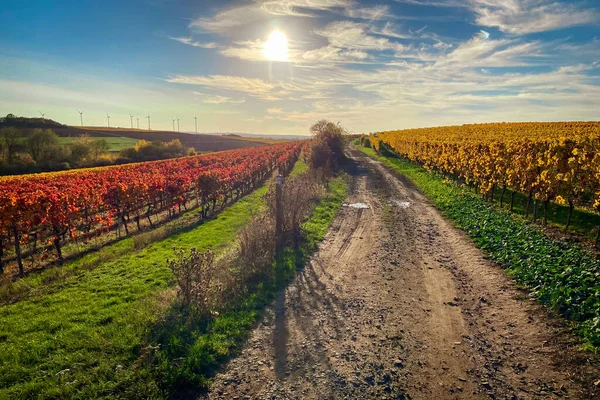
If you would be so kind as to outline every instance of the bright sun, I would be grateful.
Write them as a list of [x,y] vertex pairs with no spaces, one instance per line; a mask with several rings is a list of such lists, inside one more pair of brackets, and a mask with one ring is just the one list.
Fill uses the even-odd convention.
[[264,43],[263,52],[264,56],[268,59],[272,61],[287,61],[288,57],[288,42],[285,34],[278,30],[274,30],[269,36],[268,40]]

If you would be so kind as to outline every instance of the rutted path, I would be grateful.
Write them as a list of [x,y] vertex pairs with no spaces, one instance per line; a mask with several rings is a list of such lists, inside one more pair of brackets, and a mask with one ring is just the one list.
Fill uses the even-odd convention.
[[534,399],[559,398],[586,399],[600,397],[600,393],[592,382],[600,376],[585,354],[577,351],[571,337],[562,326],[509,280],[502,270],[485,260],[464,234],[447,222],[411,184],[394,176],[378,163],[351,149],[354,166],[351,191],[346,203],[365,203],[369,208],[344,207],[317,253],[286,291],[281,293],[251,336],[244,350],[217,376],[207,399],[266,398],[289,399],[387,398],[434,399]]

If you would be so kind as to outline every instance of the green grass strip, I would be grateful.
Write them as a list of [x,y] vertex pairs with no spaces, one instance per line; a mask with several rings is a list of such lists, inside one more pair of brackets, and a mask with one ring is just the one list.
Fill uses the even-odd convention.
[[137,359],[148,334],[148,329],[164,311],[165,306],[158,295],[173,286],[172,274],[166,265],[165,259],[173,256],[173,248],[223,249],[235,239],[237,231],[249,221],[252,213],[264,207],[262,197],[268,189],[264,186],[225,209],[214,219],[181,231],[163,240],[156,242],[137,252],[133,252],[71,277],[61,284],[61,290],[42,296],[37,296],[12,304],[0,306],[0,398],[88,398],[117,397],[146,392],[150,398],[160,393],[156,382],[139,376],[146,370],[137,366],[143,362]]
[[356,146],[359,150],[408,178],[459,228],[465,231],[479,248],[500,265],[518,282],[530,289],[541,302],[562,313],[566,318],[577,322],[576,331],[583,339],[590,350],[597,351],[600,344],[600,263],[593,255],[577,246],[569,245],[549,238],[534,225],[527,224],[504,210],[495,207],[464,188],[445,182],[443,177],[429,172],[407,160],[390,153],[385,156],[378,155],[373,149]]

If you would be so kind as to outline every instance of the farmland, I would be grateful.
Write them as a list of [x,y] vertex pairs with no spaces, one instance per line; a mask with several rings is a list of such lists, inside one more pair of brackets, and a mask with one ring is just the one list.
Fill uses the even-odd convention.
[[193,148],[198,152],[212,152],[258,146],[266,144],[272,144],[280,141],[271,139],[251,138],[236,136],[209,134],[195,134],[180,132],[124,128],[92,127],[82,127],[65,125],[45,118],[28,118],[14,117],[9,119],[4,118],[0,123],[0,127],[16,127],[28,135],[36,128],[45,129],[52,129],[58,136],[71,139],[61,139],[67,142],[83,135],[87,135],[96,138],[104,138],[115,144],[115,149],[117,143],[123,144],[131,139],[133,144],[140,140],[169,142],[177,138],[184,146]]
[[14,127],[22,131],[27,137],[36,129],[51,129],[60,137],[63,144],[69,144],[80,136],[85,135],[98,139],[103,138],[111,144],[111,152],[117,151],[124,147],[131,147],[140,140],[167,142],[177,139],[186,147],[190,147],[201,153],[245,148],[282,142],[278,140],[258,138],[248,138],[239,136],[211,134],[196,134],[181,132],[155,130],[120,128],[112,128],[96,126],[75,126],[65,125],[49,119],[41,118],[31,118],[14,117],[10,118],[3,118],[0,122],[0,128],[7,127]]
[[[377,151],[382,142],[392,150],[431,171],[437,171],[460,183],[472,186],[487,198],[495,199],[496,191],[501,191],[500,200],[502,204],[506,190],[511,191],[510,210],[514,207],[515,194],[520,193],[527,195],[525,215],[532,215],[534,222],[539,218],[547,222],[550,202],[569,206],[564,228],[566,232],[572,221],[573,212],[576,206],[582,207],[591,212],[600,212],[600,154],[597,150],[600,146],[600,123],[585,123],[530,123],[465,125],[458,127],[446,127],[384,132],[371,135],[371,142]],[[596,227],[596,245],[600,244],[600,227]],[[537,210],[540,204],[543,208],[543,214]]]
[[64,240],[81,238],[85,241],[112,229],[124,230],[127,235],[133,224],[140,230],[140,222],[143,218],[152,226],[152,216],[166,212],[169,217],[192,205],[202,208],[202,216],[214,211],[218,199],[224,204],[253,189],[276,167],[283,168],[297,158],[301,143],[288,143],[257,149],[240,150],[223,153],[147,163],[26,176],[9,177],[0,179],[0,190],[8,195],[1,198],[0,211],[2,246],[0,254],[0,271],[4,270],[2,262],[5,246],[11,242],[19,275],[24,275],[23,257],[21,247],[33,243],[32,260],[36,257],[46,259],[48,248],[41,247],[41,254],[36,253],[37,243],[52,243],[59,261],[64,259],[62,249]]
[[208,152],[242,148],[276,143],[281,141],[271,139],[249,138],[238,136],[207,134],[196,134],[180,132],[130,129],[124,128],[86,127],[69,127],[65,129],[57,129],[58,135],[78,136],[85,133],[90,134],[90,136],[107,138],[114,137],[124,137],[136,140],[157,141],[162,141],[167,142],[175,139],[179,139],[183,145],[194,148],[197,152]]
[[[1,198],[3,280],[0,284],[1,395],[8,397],[129,398],[232,398],[243,392],[252,398],[291,397],[300,391],[305,397],[446,398],[448,393],[502,398],[517,393],[535,393],[534,398],[559,393],[582,400],[596,396],[600,335],[597,322],[600,265],[592,249],[598,228],[596,172],[597,123],[557,124],[492,124],[387,132],[343,139],[341,126],[322,120],[311,128],[318,135],[311,141],[284,143],[167,160],[0,179],[0,190],[11,195]],[[279,195],[269,183],[277,171],[286,175]],[[282,202],[281,229],[277,231],[276,202]]]
[[[112,152],[117,153],[125,148],[135,146],[138,141],[139,140],[131,138],[125,137],[113,137],[109,136],[105,137],[95,136],[90,136],[90,139],[95,140],[105,140],[108,145],[108,152]],[[77,141],[77,137],[72,137],[60,137],[60,143],[64,145],[68,145]]]
[[[284,195],[284,204],[299,196],[309,200],[300,203],[304,212],[295,223],[303,225],[303,241],[293,248],[285,246],[278,258],[285,281],[292,278],[298,265],[308,258],[324,235],[346,193],[346,178],[329,176],[328,190],[318,189],[306,163],[298,158],[301,149],[307,150],[308,142],[293,142],[165,161],[2,179],[3,193],[14,193],[4,201],[2,220],[14,239],[11,254],[19,265],[19,246],[27,247],[31,240],[54,243],[52,258],[58,258],[62,265],[48,266],[44,271],[30,271],[13,282],[5,280],[4,287],[27,287],[34,290],[15,290],[19,295],[0,299],[1,338],[0,397],[135,398],[139,396],[157,398],[181,395],[188,390],[200,390],[209,384],[209,374],[236,351],[264,307],[284,283],[259,274],[260,282],[245,264],[240,271],[232,256],[243,250],[237,248],[251,225],[265,227],[269,210],[269,185],[264,184],[274,171],[288,175],[290,192]],[[174,250],[217,253],[221,267],[214,271],[215,287],[223,288],[209,295],[213,314],[199,314],[194,305],[182,306],[180,275],[168,266]],[[55,241],[76,240],[93,232],[99,236],[113,233],[122,228],[118,238],[91,252],[60,260],[62,247]],[[151,217],[155,224],[161,212],[168,217],[161,226],[137,225],[135,236],[127,227],[136,216],[134,203],[144,208],[144,218]],[[4,273],[15,277],[18,272],[14,265]],[[59,222],[66,231],[65,235],[56,235]],[[265,271],[273,268],[273,260],[266,259]],[[263,252],[275,250],[270,244]]]

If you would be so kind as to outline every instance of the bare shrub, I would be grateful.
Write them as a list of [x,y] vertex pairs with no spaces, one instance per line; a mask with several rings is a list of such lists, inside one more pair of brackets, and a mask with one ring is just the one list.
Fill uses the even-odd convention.
[[[267,211],[254,216],[238,233],[238,248],[216,261],[213,252],[200,253],[193,249],[187,257],[183,251],[176,252],[176,260],[167,261],[176,278],[179,288],[178,297],[184,307],[193,307],[203,316],[209,316],[212,311],[220,310],[254,285],[263,282],[273,281],[275,277],[274,263],[276,250],[275,225],[275,186],[266,194],[266,201],[269,206]],[[310,174],[306,173],[287,180],[282,187],[282,245],[291,245],[298,250],[302,236],[301,226],[311,212],[322,188],[318,183],[315,173]],[[324,168],[320,168],[315,171],[322,173]]]
[[273,216],[270,214],[261,214],[254,217],[251,222],[241,229],[238,237],[239,241],[239,253],[236,262],[239,268],[241,280],[245,283],[249,283],[272,278],[273,273],[272,269],[272,265],[275,253],[275,225]]
[[[314,206],[321,188],[314,175],[307,174],[303,174],[286,181],[282,187],[282,232],[284,244],[291,244],[297,249],[301,235],[301,225],[308,215]],[[275,216],[275,194],[273,189],[267,195],[271,214]]]
[[175,260],[167,260],[168,267],[172,270],[178,284],[179,289],[177,296],[182,305],[186,307],[191,307],[202,316],[208,316],[211,311],[218,293],[222,290],[222,286],[215,281],[217,266],[214,253],[210,250],[205,252],[200,252],[193,248],[190,251],[189,257],[184,250],[175,251]]
[[[275,256],[276,241],[275,236],[275,189],[273,186],[266,196],[266,201],[269,206],[268,212],[254,216],[251,222],[242,228],[238,236],[239,248],[235,264],[239,271],[239,275],[242,286],[272,279],[273,275],[273,263]],[[297,249],[301,236],[301,225],[314,206],[320,187],[312,176],[307,173],[287,180],[282,187],[282,241],[284,245],[291,244]]]

